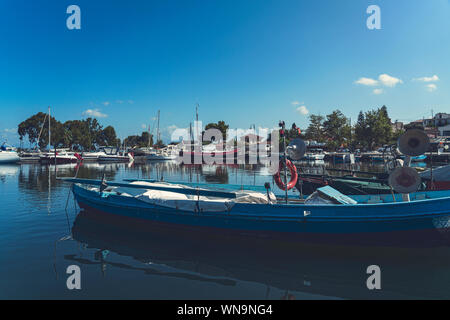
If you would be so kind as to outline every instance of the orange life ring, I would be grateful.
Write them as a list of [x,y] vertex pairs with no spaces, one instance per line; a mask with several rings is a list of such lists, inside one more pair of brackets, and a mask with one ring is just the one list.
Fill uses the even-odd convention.
[[[291,161],[286,159],[286,165],[289,169],[290,170],[291,178],[287,185],[287,190],[294,188],[297,182],[298,177],[297,168],[293,165]],[[276,183],[278,187],[282,190],[286,190],[286,186],[282,180],[281,177],[280,173],[283,169],[281,160],[279,164],[279,169],[277,173],[274,176],[275,183]]]

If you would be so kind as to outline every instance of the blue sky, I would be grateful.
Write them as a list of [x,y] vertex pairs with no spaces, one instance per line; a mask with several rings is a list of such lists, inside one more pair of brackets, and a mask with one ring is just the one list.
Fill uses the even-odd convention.
[[[166,138],[170,128],[187,127],[194,117],[196,103],[200,103],[200,119],[205,123],[224,120],[235,128],[247,128],[252,124],[271,128],[281,119],[305,127],[308,123],[308,114],[317,113],[324,115],[337,108],[355,120],[359,111],[386,105],[392,119],[410,121],[430,116],[431,112],[450,112],[450,2],[446,0],[398,0],[394,1],[334,0],[301,1],[297,0],[144,0],[113,1],[91,0],[52,1],[2,0],[0,6],[0,135],[17,144],[16,128],[18,123],[37,112],[46,111],[49,104],[58,120],[80,119],[95,112],[103,125],[113,125],[121,137],[142,132],[142,124],[153,124],[157,109],[161,109],[161,125]],[[366,7],[376,3],[381,9],[382,30],[368,30],[366,26]],[[66,7],[76,3],[81,9],[81,30],[68,30],[66,26]]]

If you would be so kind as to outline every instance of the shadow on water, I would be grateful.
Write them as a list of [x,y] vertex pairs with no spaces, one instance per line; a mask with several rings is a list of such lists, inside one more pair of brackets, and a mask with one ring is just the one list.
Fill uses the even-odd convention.
[[[91,259],[73,254],[66,254],[64,259],[81,264],[98,264],[104,273],[109,267],[139,271],[146,274],[187,279],[204,282],[213,282],[225,286],[233,286],[239,281],[248,281],[253,282],[288,293],[288,298],[296,298],[295,292],[307,293],[321,296],[354,299],[373,299],[398,298],[402,299],[431,298],[450,298],[449,286],[450,282],[450,261],[449,248],[423,249],[411,249],[303,246],[255,240],[247,241],[216,236],[206,239],[199,239],[194,236],[180,238],[177,234],[146,233],[115,226],[92,220],[89,211],[83,211],[77,216],[72,229],[72,238],[85,246],[96,249]],[[382,290],[371,291],[367,289],[366,282],[369,276],[366,272],[367,267],[374,264],[380,266],[382,275]],[[132,258],[137,262],[146,262],[146,267],[135,267],[131,264],[118,263],[108,257],[109,251]],[[175,271],[163,272],[151,267],[152,264],[161,264],[175,268]]]

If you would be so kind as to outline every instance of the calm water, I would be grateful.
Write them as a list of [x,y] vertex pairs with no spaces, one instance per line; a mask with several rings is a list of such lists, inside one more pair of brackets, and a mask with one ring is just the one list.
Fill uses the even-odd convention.
[[[60,298],[64,299],[85,298],[204,299],[272,299],[293,298],[297,299],[350,298],[450,298],[450,248],[426,249],[371,249],[308,247],[293,247],[272,243],[212,243],[206,239],[202,241],[177,241],[177,234],[163,236],[145,235],[92,223],[78,212],[67,184],[56,180],[54,167],[34,165],[1,165],[0,170],[1,213],[0,218],[0,298]],[[79,170],[79,177],[100,178],[104,172],[108,180],[120,180],[126,178],[163,178],[168,181],[192,181],[239,184],[261,184],[273,181],[265,167],[209,166],[183,167],[170,163],[154,163],[145,165],[107,164],[83,164]],[[382,290],[376,292],[368,290],[366,268],[372,264],[380,265]],[[66,286],[66,267],[76,264],[81,268],[81,290],[68,290]],[[58,166],[57,176],[73,176],[76,170],[74,165]]]

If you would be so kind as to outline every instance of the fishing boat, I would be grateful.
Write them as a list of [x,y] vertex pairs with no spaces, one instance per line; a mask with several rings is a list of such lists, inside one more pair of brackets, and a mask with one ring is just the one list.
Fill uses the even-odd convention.
[[[344,176],[340,177],[327,175],[311,174],[300,174],[296,183],[295,188],[304,195],[310,195],[317,189],[328,185],[334,188],[340,192],[347,195],[379,194],[390,194],[392,190],[388,183],[387,179],[380,179],[362,178],[350,176]],[[425,186],[421,186],[421,189],[425,190]]]
[[421,156],[411,157],[411,161],[414,162],[422,162],[426,160],[427,159],[427,155],[419,155]]
[[265,193],[249,190],[226,191],[192,187],[161,182],[136,181],[128,183],[110,182],[99,180],[69,178],[65,181],[73,183],[72,190],[80,208],[94,212],[100,218],[104,218],[121,223],[130,224],[155,230],[170,229],[175,233],[182,232],[190,232],[197,234],[220,233],[231,236],[257,238],[294,242],[327,244],[384,245],[415,246],[448,244],[447,235],[450,229],[450,191],[419,192],[410,194],[409,201],[405,201],[402,195],[387,195],[377,198],[377,204],[369,196],[345,196],[328,186],[309,198],[304,202],[294,199],[285,199],[277,197],[269,190]]
[[430,169],[421,173],[420,174],[421,178],[426,182],[427,186],[430,190],[450,190],[450,165],[445,165],[447,166],[443,166],[436,168]]
[[20,161],[20,158],[15,149],[5,143],[3,143],[0,147],[0,164],[11,163],[15,163]]

